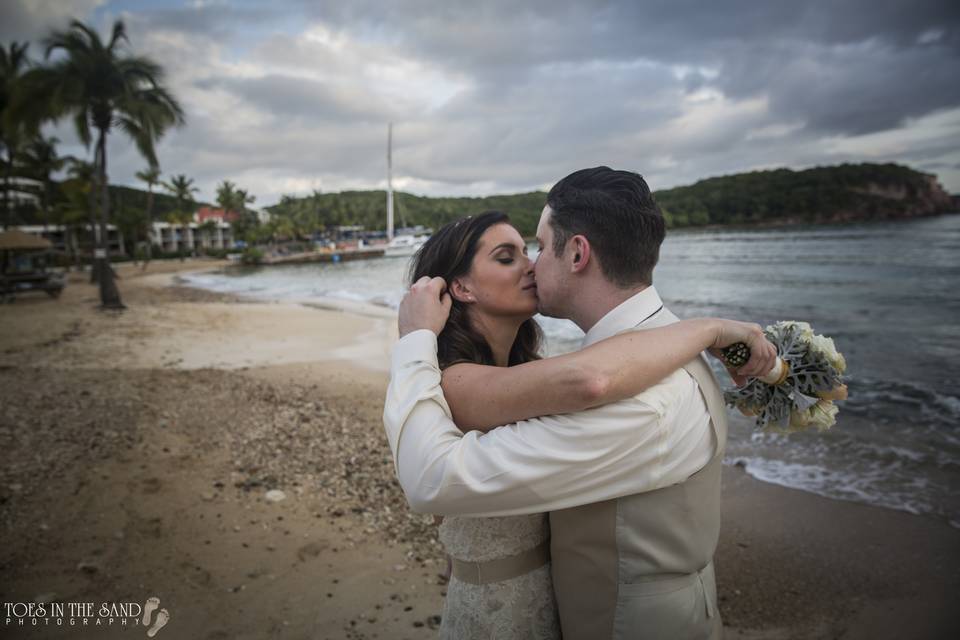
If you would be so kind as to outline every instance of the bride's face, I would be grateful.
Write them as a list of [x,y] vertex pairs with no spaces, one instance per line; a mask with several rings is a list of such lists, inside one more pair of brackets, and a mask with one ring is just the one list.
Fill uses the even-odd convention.
[[532,262],[528,259],[526,245],[517,230],[509,224],[502,223],[493,226],[486,230],[479,240],[469,273],[455,281],[453,291],[455,297],[475,306],[477,311],[491,316],[532,317],[536,312],[538,300]]

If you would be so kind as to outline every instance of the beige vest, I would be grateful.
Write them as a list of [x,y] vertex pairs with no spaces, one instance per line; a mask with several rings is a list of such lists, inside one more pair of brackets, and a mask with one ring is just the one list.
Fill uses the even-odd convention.
[[[682,483],[647,492],[550,513],[552,572],[564,640],[594,640],[602,638],[676,640],[721,638],[722,626],[716,603],[716,591],[712,560],[719,536],[721,467],[727,432],[726,413],[722,394],[705,359],[701,355],[683,367],[698,383],[707,406],[718,446],[710,463]],[[674,315],[665,309],[637,328],[648,329],[678,321]]]

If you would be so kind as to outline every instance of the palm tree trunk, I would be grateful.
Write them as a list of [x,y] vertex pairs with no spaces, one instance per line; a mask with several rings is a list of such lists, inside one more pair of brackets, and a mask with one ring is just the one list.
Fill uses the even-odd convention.
[[152,183],[148,183],[147,221],[148,226],[147,229],[146,253],[142,268],[145,271],[152,257],[152,241],[153,221],[152,214],[153,202]]
[[[99,234],[97,222],[97,207],[96,207],[98,188],[98,180],[97,173],[91,176],[90,189],[88,195],[88,208],[90,220],[91,250],[91,257],[90,284],[94,284],[99,281],[98,262],[93,258],[95,250],[99,246],[99,242],[98,238]],[[98,163],[95,156],[95,164]]]
[[8,145],[8,156],[4,173],[4,196],[5,212],[3,224],[4,229],[9,228],[12,224],[11,184],[11,179],[13,163],[13,153]]
[[82,267],[79,242],[78,225],[73,225],[68,227],[70,240],[70,246],[72,250],[75,268],[75,271],[81,272]]
[[101,128],[98,143],[100,189],[101,193],[100,222],[101,233],[94,261],[98,264],[101,305],[102,309],[125,309],[115,282],[115,274],[109,262],[107,248],[108,244],[107,225],[109,218],[109,197],[106,168],[106,131]]
[[49,218],[49,206],[51,198],[50,195],[50,187],[49,174],[43,179],[42,204],[42,211],[44,232],[48,232]]

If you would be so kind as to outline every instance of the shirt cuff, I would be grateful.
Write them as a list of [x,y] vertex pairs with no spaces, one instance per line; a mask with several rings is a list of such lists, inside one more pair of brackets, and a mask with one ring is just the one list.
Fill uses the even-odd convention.
[[393,352],[392,362],[394,370],[398,369],[415,362],[425,362],[439,370],[437,354],[437,335],[428,329],[420,329],[407,334],[398,341]]

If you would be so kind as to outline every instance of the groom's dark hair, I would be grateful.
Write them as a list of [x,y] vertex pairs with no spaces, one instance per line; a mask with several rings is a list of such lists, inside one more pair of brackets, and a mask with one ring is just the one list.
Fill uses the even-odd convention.
[[604,275],[617,286],[627,288],[643,284],[652,285],[652,274],[659,257],[659,249],[665,235],[665,222],[649,188],[642,176],[636,173],[601,166],[577,171],[567,176],[554,185],[547,197],[547,203],[552,210],[550,221],[554,236],[553,251],[559,257],[571,237],[580,234],[586,236],[595,252]]

